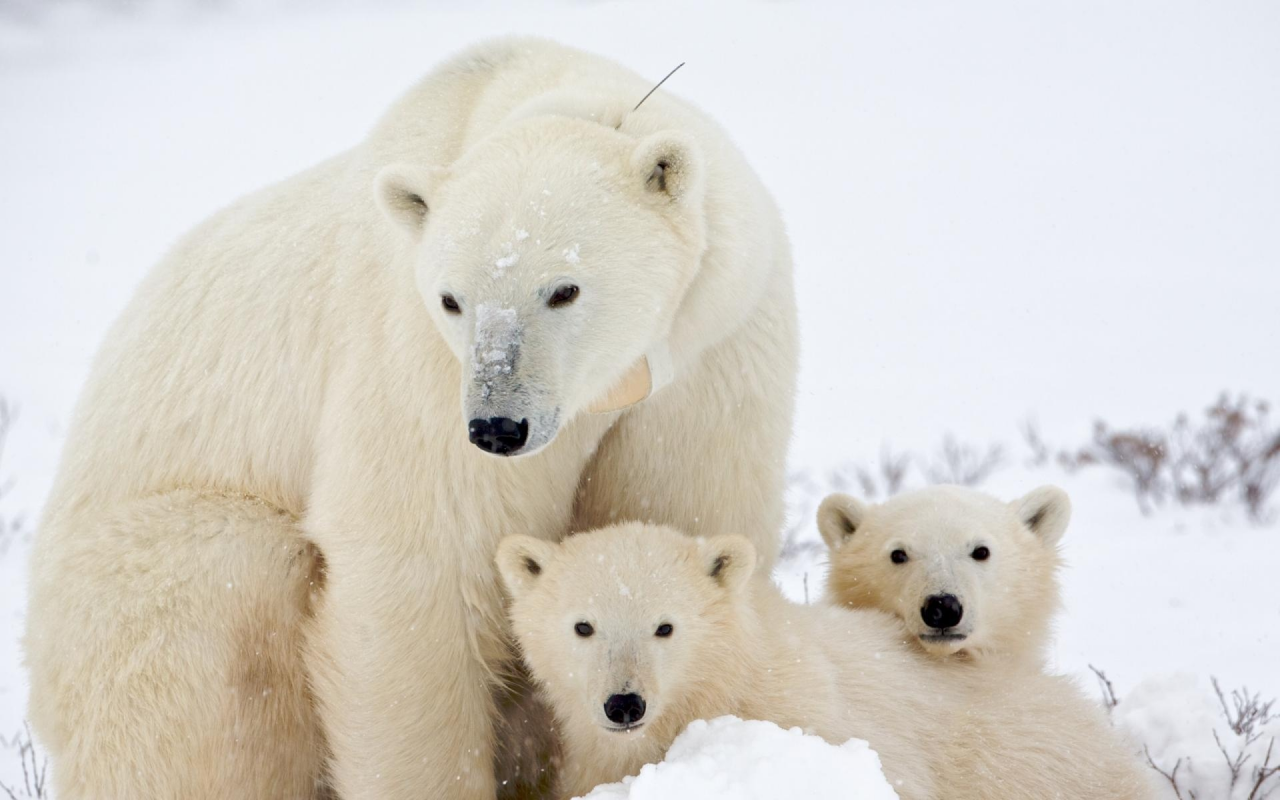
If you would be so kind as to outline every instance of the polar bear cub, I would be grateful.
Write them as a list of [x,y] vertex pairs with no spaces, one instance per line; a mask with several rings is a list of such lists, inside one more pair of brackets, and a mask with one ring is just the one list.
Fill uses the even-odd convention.
[[498,549],[497,566],[512,599],[510,617],[522,655],[558,720],[564,753],[559,792],[570,797],[638,772],[644,764],[658,761],[689,722],[728,714],[800,727],[833,743],[863,738],[877,751],[888,779],[903,800],[931,798],[1148,798],[1145,772],[1120,744],[1098,707],[1087,702],[1064,680],[1026,671],[996,683],[980,671],[947,667],[922,656],[904,642],[900,624],[883,612],[790,604],[766,577],[752,575],[756,551],[745,538],[731,535],[699,540],[662,527],[632,523],[572,536],[559,544],[521,535],[506,538]]
[[913,639],[932,655],[944,659],[979,660],[994,657],[1022,664],[1042,666],[1052,618],[1061,603],[1057,574],[1061,564],[1058,545],[1070,519],[1071,507],[1067,494],[1055,486],[1043,486],[1008,504],[975,490],[957,486],[935,486],[897,496],[877,506],[840,493],[825,498],[818,511],[818,527],[830,551],[827,600],[846,607],[879,609],[901,618]]

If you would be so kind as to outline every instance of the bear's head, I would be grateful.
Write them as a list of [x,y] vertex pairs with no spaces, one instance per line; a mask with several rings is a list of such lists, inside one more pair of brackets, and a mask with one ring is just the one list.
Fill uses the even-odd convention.
[[735,535],[696,540],[668,528],[632,523],[571,536],[559,545],[523,535],[507,537],[498,548],[497,565],[512,600],[510,615],[522,655],[561,721],[572,731],[590,736],[607,746],[631,746],[625,738],[647,728],[660,732],[646,741],[674,735],[690,720],[683,718],[707,686],[707,676],[724,673],[717,660],[734,657],[735,648],[727,642],[745,585],[754,568],[755,552],[749,540]]
[[499,456],[533,454],[551,442],[561,427],[581,411],[618,408],[647,395],[664,355],[674,317],[699,266],[706,239],[703,203],[704,164],[694,140],[679,131],[656,132],[639,138],[589,120],[553,115],[535,115],[500,127],[446,168],[397,163],[380,170],[375,193],[383,212],[414,240],[416,285],[435,323],[462,366],[462,420],[474,445]]
[[1070,518],[1070,500],[1060,488],[1044,486],[1008,504],[976,491],[957,486],[937,486],[897,496],[880,505],[864,503],[848,495],[834,494],[823,500],[818,513],[818,527],[830,551],[828,598],[843,606],[875,608],[897,615],[928,652],[939,657],[998,655],[1039,660],[1051,620],[1059,602],[1056,572],[1061,562],[1057,547]]

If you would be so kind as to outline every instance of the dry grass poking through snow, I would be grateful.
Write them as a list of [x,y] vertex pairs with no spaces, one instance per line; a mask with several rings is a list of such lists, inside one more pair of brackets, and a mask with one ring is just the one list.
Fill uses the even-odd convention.
[[21,762],[23,786],[10,786],[0,782],[0,788],[10,800],[40,800],[50,796],[47,789],[47,779],[48,771],[47,758],[38,755],[29,727],[24,725],[24,729],[10,739],[0,736],[0,747],[14,751]]
[[[1144,513],[1150,513],[1154,507],[1170,501],[1184,506],[1240,503],[1255,522],[1268,522],[1274,518],[1268,503],[1280,482],[1280,433],[1271,420],[1269,403],[1243,395],[1234,398],[1225,393],[1197,419],[1183,413],[1169,426],[1138,426],[1116,429],[1101,420],[1096,422],[1092,441],[1080,448],[1058,452],[1057,461],[1070,470],[1103,466],[1118,470],[1131,478],[1133,490]],[[1024,427],[1024,437],[1038,458],[1045,459],[1050,451],[1033,427]]]
[[1121,700],[1104,672],[1091,666],[1099,681],[1103,703],[1120,728],[1141,746],[1148,766],[1162,777],[1166,796],[1179,800],[1266,800],[1280,791],[1280,712],[1275,701],[1243,688],[1224,692],[1216,678],[1211,679],[1213,700],[1198,695],[1196,687],[1174,682],[1142,683],[1127,697]]
[[4,397],[0,397],[0,558],[5,555],[13,542],[23,532],[25,521],[22,515],[13,513],[5,509],[5,499],[11,490],[14,482],[14,478],[5,476],[3,457],[6,439],[16,417],[16,412]]

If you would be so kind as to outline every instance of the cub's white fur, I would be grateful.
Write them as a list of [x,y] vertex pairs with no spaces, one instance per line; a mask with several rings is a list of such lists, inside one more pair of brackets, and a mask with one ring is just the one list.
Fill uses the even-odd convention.
[[[704,115],[664,89],[630,112],[652,83],[603,58],[543,41],[513,38],[479,45],[441,65],[402,98],[359,146],[226,208],[185,237],[148,277],[100,351],[81,400],[34,550],[26,648],[32,679],[30,717],[51,758],[59,798],[298,798],[311,796],[325,771],[344,800],[495,796],[496,687],[508,709],[511,653],[493,559],[499,537],[514,528],[547,539],[622,517],[746,533],[760,549],[762,571],[775,551],[794,383],[795,327],[788,245],[774,203],[724,132]],[[603,416],[579,413],[654,349],[670,352],[674,382],[639,406]],[[497,417],[527,422],[526,457],[497,459],[468,442],[468,421]],[[552,307],[550,297],[569,283],[580,289],[573,301]],[[443,294],[455,297],[459,314],[442,308]]]
[[[1081,698],[1069,681],[1019,669],[997,677],[969,665],[943,666],[904,642],[899,623],[883,612],[791,604],[754,568],[755,549],[745,537],[728,535],[696,540],[672,530],[633,523],[569,537],[559,544],[517,534],[500,545],[497,565],[513,599],[510,611],[522,653],[559,720],[566,752],[561,795],[574,795],[637,772],[642,765],[660,760],[676,735],[692,721],[729,714],[803,728],[835,743],[863,737],[878,751],[887,776],[903,799],[1149,798],[1147,771],[1123,746],[1099,707]],[[611,696],[637,695],[645,701],[641,716],[611,719],[605,703]]]
[[[827,599],[847,607],[879,609],[901,618],[913,640],[932,655],[944,659],[1000,659],[1038,667],[1043,664],[1052,617],[1061,604],[1057,573],[1061,565],[1058,545],[1070,519],[1070,500],[1060,488],[1045,485],[1008,504],[975,490],[956,486],[936,486],[896,496],[882,504],[870,504],[840,493],[825,498],[818,511],[818,526],[830,550]],[[928,625],[930,598],[952,597],[961,614],[957,625],[943,628]]]

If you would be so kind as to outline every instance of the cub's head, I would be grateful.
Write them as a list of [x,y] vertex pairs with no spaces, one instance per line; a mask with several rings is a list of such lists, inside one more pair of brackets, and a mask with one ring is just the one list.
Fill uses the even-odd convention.
[[1046,485],[1008,504],[976,491],[956,486],[937,486],[895,497],[880,505],[864,503],[848,495],[834,494],[825,499],[818,512],[818,526],[830,550],[829,599],[844,606],[877,608],[898,616],[929,653],[940,656],[957,654],[1040,658],[1050,621],[1059,601],[1056,571],[1060,564],[1058,545],[1070,518],[1070,502],[1063,490]]
[[665,340],[705,248],[703,159],[692,139],[675,130],[636,137],[595,122],[563,116],[535,115],[503,126],[445,169],[414,163],[385,167],[376,179],[376,198],[383,213],[414,242],[416,284],[429,314],[462,366],[460,425],[466,425],[471,442],[486,452],[503,456],[533,454],[548,444],[566,422],[582,410],[619,407],[646,396],[653,379],[649,355],[666,353]]
[[749,541],[736,535],[697,540],[670,529],[633,523],[576,535],[557,545],[523,535],[507,537],[498,548],[497,565],[513,602],[509,614],[524,658],[563,723],[574,731],[624,747],[628,737],[643,738],[651,726],[673,737],[670,725],[688,723],[679,710],[693,702],[709,677],[719,673],[718,660],[733,656],[725,638],[733,626],[739,596],[754,567],[755,551]]

